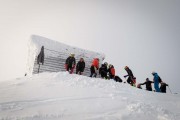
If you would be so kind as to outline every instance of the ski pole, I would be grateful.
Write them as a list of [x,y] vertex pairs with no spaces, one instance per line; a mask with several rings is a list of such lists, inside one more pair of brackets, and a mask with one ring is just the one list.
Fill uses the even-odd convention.
[[170,92],[172,95],[171,88],[170,90],[169,85],[168,87]]

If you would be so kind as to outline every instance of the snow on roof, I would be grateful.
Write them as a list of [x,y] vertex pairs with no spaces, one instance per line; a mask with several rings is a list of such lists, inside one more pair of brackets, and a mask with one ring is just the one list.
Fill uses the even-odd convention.
[[63,52],[68,54],[73,53],[77,56],[81,54],[85,54],[83,55],[91,58],[98,58],[102,59],[105,58],[105,55],[102,53],[95,52],[79,48],[64,44],[65,43],[58,42],[54,40],[53,40],[43,37],[37,35],[33,35],[32,34],[31,39],[34,44],[36,44],[37,48],[40,50],[41,47],[43,46],[48,49],[56,51]]

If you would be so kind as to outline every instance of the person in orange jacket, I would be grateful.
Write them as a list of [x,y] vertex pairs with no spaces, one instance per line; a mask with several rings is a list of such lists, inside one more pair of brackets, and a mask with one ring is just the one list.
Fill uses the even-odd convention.
[[90,69],[91,73],[90,77],[96,77],[97,75],[97,71],[99,68],[99,58],[94,58],[94,60],[92,62],[91,68]]
[[114,79],[115,75],[115,70],[114,66],[110,64],[109,67],[108,71],[109,73],[109,77],[110,79]]

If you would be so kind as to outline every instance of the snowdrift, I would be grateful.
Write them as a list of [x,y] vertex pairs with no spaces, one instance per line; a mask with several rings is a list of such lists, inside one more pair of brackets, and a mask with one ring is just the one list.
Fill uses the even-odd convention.
[[180,120],[180,97],[179,95],[150,92],[133,87],[129,86],[128,84],[115,82],[114,80],[106,80],[98,78],[92,78],[78,75],[74,74],[70,74],[66,72],[58,72],[50,73],[44,72],[46,73],[36,74],[31,77],[18,78],[14,80],[6,81],[0,83],[0,120],[67,120]]
[[[105,58],[105,55],[101,53],[94,52],[82,49],[75,47],[70,46],[56,41],[43,37],[35,35],[32,35],[28,46],[29,47],[28,54],[28,61],[26,73],[29,75],[36,74],[39,72],[54,72],[65,71],[64,65],[65,63],[66,58],[71,54],[69,53],[73,53],[75,54],[76,62],[78,62],[81,57],[84,58],[86,65],[83,75],[88,76],[90,75],[90,67],[91,63],[94,58],[99,58],[100,60],[100,65]],[[40,70],[39,68],[39,64],[37,64],[37,57],[40,51],[42,46],[44,46],[44,55],[45,53],[44,64],[42,65],[40,65]]]

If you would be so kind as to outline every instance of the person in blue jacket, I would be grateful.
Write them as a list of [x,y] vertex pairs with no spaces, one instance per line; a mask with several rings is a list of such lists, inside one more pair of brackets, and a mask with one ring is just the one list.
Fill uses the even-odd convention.
[[160,88],[159,87],[159,81],[160,77],[159,76],[156,72],[152,72],[152,74],[154,77],[153,81],[154,83],[154,87],[156,92],[161,92]]

